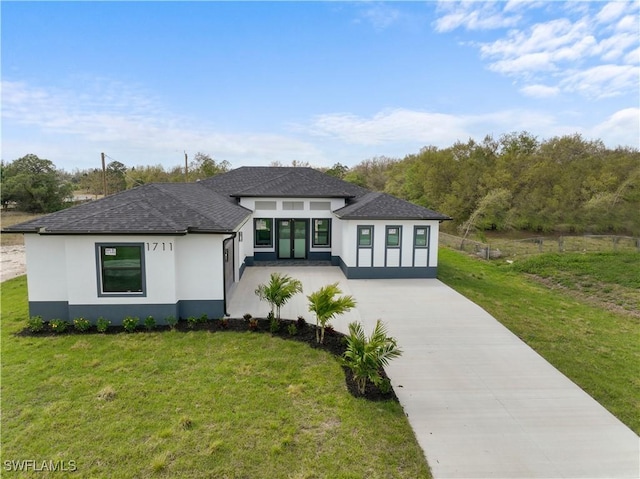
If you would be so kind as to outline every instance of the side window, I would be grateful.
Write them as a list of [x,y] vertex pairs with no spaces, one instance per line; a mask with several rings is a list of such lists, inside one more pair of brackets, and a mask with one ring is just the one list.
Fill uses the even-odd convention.
[[358,247],[372,247],[373,235],[373,226],[358,226]]
[[312,245],[315,247],[329,247],[331,244],[330,237],[331,239],[331,219],[313,219],[313,238]]
[[386,247],[391,248],[395,248],[400,247],[401,239],[401,226],[386,226]]
[[414,230],[414,248],[427,248],[428,246],[429,226],[416,226]]
[[273,247],[273,237],[272,233],[273,229],[273,220],[270,218],[255,218],[254,221],[254,243],[255,247]]
[[102,243],[96,245],[99,274],[98,281],[98,292],[99,296],[118,295],[145,295],[144,245],[140,243],[118,243],[110,244]]

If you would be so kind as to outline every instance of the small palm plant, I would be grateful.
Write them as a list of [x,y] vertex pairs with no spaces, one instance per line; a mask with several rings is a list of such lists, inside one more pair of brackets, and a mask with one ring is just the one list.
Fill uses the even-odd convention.
[[365,336],[364,329],[360,323],[354,322],[349,324],[349,334],[346,338],[347,347],[342,359],[342,364],[351,370],[360,394],[364,394],[367,380],[380,387],[385,382],[380,373],[381,369],[386,366],[390,360],[399,356],[403,353],[398,347],[395,339],[387,336],[387,332],[383,323],[379,319],[370,337]]
[[342,294],[337,282],[321,288],[307,297],[309,301],[309,311],[315,313],[316,317],[316,326],[320,325],[320,332],[316,327],[316,341],[321,344],[324,342],[325,327],[331,319],[348,311],[357,304],[351,295],[337,297],[335,296]]
[[271,273],[269,283],[259,285],[255,292],[261,300],[265,300],[271,305],[271,315],[273,316],[275,311],[275,318],[280,322],[280,313],[281,307],[285,304],[296,294],[302,292],[302,283],[298,280],[286,275],[279,273]]

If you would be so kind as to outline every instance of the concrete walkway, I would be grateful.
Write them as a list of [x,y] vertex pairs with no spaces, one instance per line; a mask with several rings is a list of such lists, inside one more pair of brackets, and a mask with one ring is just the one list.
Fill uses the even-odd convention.
[[[282,268],[247,268],[231,302],[229,313],[235,317],[247,313],[264,316],[269,308],[265,303],[260,303],[253,292],[257,284],[268,281],[269,272],[281,271],[303,281],[305,295],[326,284],[338,281],[345,294],[351,294],[357,299],[358,308],[333,323],[337,330],[346,331],[349,321],[361,320],[369,333],[378,318],[382,319],[405,353],[389,365],[387,372],[436,479],[455,478],[545,478],[640,478],[640,442],[639,437],[482,309],[437,280],[346,280],[338,268],[330,267],[307,268],[286,267]],[[301,314],[310,322],[314,319],[307,309],[306,296],[298,295],[282,312],[283,317],[294,318]]]

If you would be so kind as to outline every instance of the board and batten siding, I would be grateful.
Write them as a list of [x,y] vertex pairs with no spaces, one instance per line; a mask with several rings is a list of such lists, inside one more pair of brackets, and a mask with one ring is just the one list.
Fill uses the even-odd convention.
[[[359,278],[428,277],[435,277],[437,269],[439,222],[435,220],[343,220],[341,230],[341,247],[342,251],[340,265],[347,277],[355,279]],[[414,248],[414,227],[429,227],[429,248]],[[358,248],[358,227],[373,227],[372,248]],[[386,237],[387,227],[401,227],[401,235],[400,248],[387,248],[386,243]]]

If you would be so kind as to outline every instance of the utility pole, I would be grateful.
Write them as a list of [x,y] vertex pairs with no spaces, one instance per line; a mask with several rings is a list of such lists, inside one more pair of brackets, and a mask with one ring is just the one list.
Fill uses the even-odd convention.
[[103,192],[105,198],[107,195],[107,186],[106,169],[105,158],[105,154],[103,151],[101,154],[102,165],[103,179]]
[[187,151],[184,151],[185,163],[185,182],[188,182],[188,156],[186,152]]

